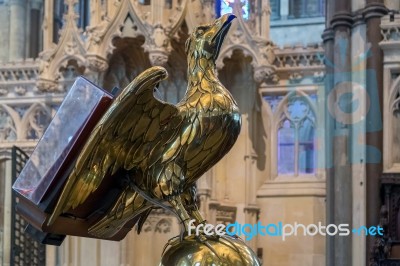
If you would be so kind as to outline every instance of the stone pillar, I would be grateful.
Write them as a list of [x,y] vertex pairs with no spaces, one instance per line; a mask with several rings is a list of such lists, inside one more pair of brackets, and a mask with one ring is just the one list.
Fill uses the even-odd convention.
[[90,6],[89,4],[90,12],[90,24],[88,25],[93,26],[98,25],[102,20],[102,15],[104,15],[104,13],[102,11],[102,1],[98,0],[90,0]]
[[270,5],[269,1],[262,1],[261,6],[262,4],[261,11],[261,16],[260,35],[261,37],[266,39],[269,40],[270,38],[270,14],[271,12]]
[[[382,39],[380,25],[381,17],[387,13],[387,9],[383,4],[383,0],[368,0],[364,11],[364,15],[367,25],[367,39],[370,46],[371,55],[367,59],[367,69],[376,73],[376,76],[368,75],[366,81],[368,95],[378,95],[378,101],[373,104],[379,104],[379,113],[368,112],[366,121],[374,121],[377,119],[383,120],[382,113],[383,115],[383,53],[378,44]],[[379,224],[379,218],[381,202],[380,195],[380,179],[383,169],[382,159],[383,137],[383,133],[382,129],[377,130],[373,128],[369,128],[370,123],[367,124],[366,142],[371,148],[367,149],[367,162],[366,166],[367,190],[367,210],[366,214],[367,226],[375,226]],[[367,263],[370,261],[372,248],[374,244],[374,237],[367,236]]]
[[[326,168],[326,224],[334,224],[334,201],[335,197],[334,184],[334,168],[330,166],[331,161],[332,163],[333,145],[332,141],[333,137],[332,131],[333,125],[330,112],[325,112],[325,135],[324,133],[325,141],[325,148],[326,164],[321,168]],[[333,57],[334,49],[333,43],[334,37],[332,28],[328,27],[324,31],[322,36],[324,45],[325,55],[327,62],[333,62]],[[334,253],[334,237],[327,235],[326,238],[326,266],[335,266],[333,257]],[[326,100],[330,92],[333,87],[333,71],[334,69],[332,65],[326,65],[326,72],[324,97]]]
[[9,47],[9,61],[19,60],[25,58],[25,36],[26,20],[25,22],[26,14],[26,1],[22,0],[10,0],[9,4],[10,6],[10,24]]
[[6,266],[10,265],[11,239],[11,230],[12,226],[11,221],[11,215],[12,211],[11,207],[12,203],[12,192],[11,188],[12,186],[12,182],[11,178],[12,176],[11,171],[12,169],[11,160],[7,160],[5,163],[5,173],[4,175],[5,179],[4,200],[4,204],[3,231],[3,246],[1,247],[3,250],[3,258],[2,265]]
[[[349,224],[351,229],[352,223],[352,179],[350,151],[351,135],[351,125],[342,122],[343,114],[340,114],[338,108],[331,108],[328,113],[329,129],[333,132],[328,141],[332,143],[334,149],[327,149],[328,159],[328,182],[327,186],[328,200],[327,212],[328,223],[341,224]],[[344,0],[336,1],[331,0],[328,5],[328,11],[333,12],[332,18],[330,22],[330,26],[333,31],[333,42],[328,41],[328,47],[330,55],[332,61],[327,61],[331,75],[327,80],[328,106],[338,106],[341,99],[338,93],[346,82],[351,82],[351,66],[350,51],[352,18],[351,13],[351,1]],[[351,265],[352,261],[352,239],[351,235],[345,237],[336,235],[332,237],[328,237],[328,265]],[[329,172],[331,164],[333,162],[333,169]],[[350,113],[350,110],[345,110],[345,113]]]
[[[366,143],[365,135],[366,129],[366,123],[369,121],[365,119],[365,114],[368,108],[367,95],[359,92],[366,92],[366,62],[362,57],[367,53],[366,32],[366,27],[364,19],[361,13],[357,11],[364,6],[364,1],[354,1],[352,4],[352,10],[355,15],[353,17],[353,23],[351,37],[352,79],[351,83],[355,94],[360,104],[357,109],[359,115],[354,114],[352,119],[351,140],[352,188],[353,197],[352,204],[352,216],[353,228],[359,228],[367,223],[365,218],[367,206],[366,201]],[[366,251],[366,235],[358,235],[352,238],[352,265],[366,265],[365,257]]]
[[45,1],[44,6],[44,18],[42,27],[43,33],[43,50],[46,50],[51,48],[53,43],[53,30],[54,10],[54,5],[53,1]]
[[[334,161],[332,157],[333,151],[333,121],[330,113],[326,109],[324,118],[325,126],[324,134],[325,140],[325,156],[326,163],[320,167],[326,169],[326,224],[334,224],[334,202],[335,197],[334,184],[334,169],[330,163]],[[334,1],[326,1],[326,28],[323,33],[322,36],[324,46],[326,62],[331,62],[331,64],[325,64],[326,72],[324,94],[324,98],[327,99],[329,94],[334,86],[333,79],[334,67],[333,67],[334,43],[334,33],[330,23],[334,13]],[[326,238],[326,266],[335,266],[334,259],[334,237],[327,235]]]

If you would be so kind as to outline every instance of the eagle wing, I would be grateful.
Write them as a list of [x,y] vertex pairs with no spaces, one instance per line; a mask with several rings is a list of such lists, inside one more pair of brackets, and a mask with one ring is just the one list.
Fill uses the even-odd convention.
[[161,101],[155,98],[153,94],[154,87],[161,81],[167,78],[167,71],[161,67],[152,67],[143,72],[129,84],[115,100],[94,129],[82,150],[70,175],[62,191],[56,206],[48,222],[50,226],[59,215],[83,203],[88,197],[93,192],[99,187],[105,176],[109,174],[113,175],[122,167],[128,171],[141,164],[146,167],[159,160],[162,152],[155,151],[155,147],[166,147],[169,141],[173,140],[175,135],[180,134],[176,127],[184,120],[179,114],[179,109],[173,105]]

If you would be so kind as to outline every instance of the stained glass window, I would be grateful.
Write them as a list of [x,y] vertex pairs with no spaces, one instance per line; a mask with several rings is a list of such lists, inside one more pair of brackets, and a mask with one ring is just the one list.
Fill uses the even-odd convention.
[[295,156],[295,131],[294,126],[289,120],[285,119],[286,120],[282,121],[281,127],[278,132],[278,173],[283,174],[293,174],[295,171],[295,167],[294,163],[295,159],[294,154]]
[[235,1],[241,6],[242,14],[243,18],[247,20],[248,18],[249,20],[249,9],[250,9],[248,0],[216,0],[216,11],[217,17],[219,17],[225,14],[229,13],[233,13],[233,12]]
[[[308,101],[305,96],[291,95],[288,100],[282,111],[282,115],[277,132],[277,162],[278,174],[288,175],[311,174],[315,172],[315,155],[315,115]],[[283,96],[265,96],[264,99],[270,106],[272,111],[275,113],[280,102],[283,98]],[[310,98],[312,102],[316,102],[316,95],[311,95]]]

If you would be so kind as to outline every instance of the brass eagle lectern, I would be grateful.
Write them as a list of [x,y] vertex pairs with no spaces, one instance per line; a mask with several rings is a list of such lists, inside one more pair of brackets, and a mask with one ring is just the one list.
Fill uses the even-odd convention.
[[63,233],[56,225],[59,219],[72,219],[80,221],[85,224],[83,236],[105,239],[118,239],[125,236],[136,223],[138,232],[153,209],[162,207],[176,214],[183,226],[181,237],[169,242],[162,259],[161,265],[259,265],[256,255],[241,240],[235,237],[200,234],[196,236],[188,236],[189,221],[194,220],[197,225],[205,222],[196,205],[196,181],[232,148],[240,132],[241,118],[237,104],[230,93],[217,78],[215,63],[223,41],[235,16],[227,13],[212,24],[197,27],[187,40],[185,48],[188,60],[188,84],[185,96],[178,104],[174,105],[162,101],[154,97],[154,90],[162,80],[167,78],[167,71],[161,67],[152,67],[142,73],[120,93],[94,127],[75,159],[68,169],[64,184],[60,186],[58,194],[45,210],[48,214],[39,228],[45,231]]

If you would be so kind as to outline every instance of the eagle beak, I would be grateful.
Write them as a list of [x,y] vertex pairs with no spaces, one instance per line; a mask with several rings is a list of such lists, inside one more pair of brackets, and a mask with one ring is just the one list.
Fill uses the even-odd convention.
[[217,19],[212,26],[212,32],[213,30],[211,41],[216,50],[215,54],[214,52],[215,58],[214,56],[215,60],[217,58],[224,39],[231,25],[232,20],[236,18],[236,16],[232,14],[226,14]]

